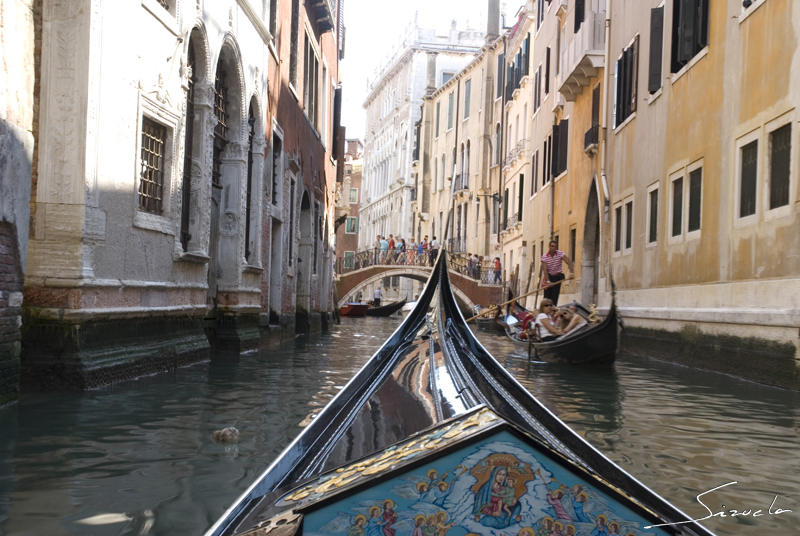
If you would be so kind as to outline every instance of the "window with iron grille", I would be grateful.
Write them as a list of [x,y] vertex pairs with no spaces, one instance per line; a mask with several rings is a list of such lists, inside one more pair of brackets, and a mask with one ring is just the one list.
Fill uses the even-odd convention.
[[221,188],[221,156],[224,149],[228,142],[227,138],[228,130],[227,122],[228,116],[226,112],[228,105],[228,89],[225,82],[226,72],[218,72],[215,79],[214,94],[214,112],[217,122],[214,131],[213,160],[212,167],[212,186]]
[[758,147],[758,140],[754,140],[741,148],[741,169],[740,198],[739,217],[745,217],[756,213],[757,183]]
[[689,182],[689,196],[688,225],[687,232],[698,231],[701,226],[701,205],[702,183],[702,168],[698,168],[690,173]]
[[789,204],[790,170],[791,142],[791,124],[788,124],[774,131],[770,135],[770,151],[771,155],[770,170],[770,209],[774,209]]
[[672,182],[672,230],[672,237],[679,236],[683,233],[682,232],[683,202],[683,178],[681,177]]
[[625,208],[626,225],[625,234],[625,249],[630,249],[632,246],[632,225],[633,213],[632,206],[633,204],[631,200],[630,202],[626,203]]
[[673,0],[673,20],[671,72],[676,73],[682,68],[708,44],[709,8],[710,0]]
[[658,197],[658,188],[649,192],[650,204],[650,212],[649,231],[648,242],[652,243],[657,240]]
[[142,117],[141,163],[139,193],[139,210],[155,214],[161,214],[163,209],[165,153],[167,134],[166,127],[146,117]]

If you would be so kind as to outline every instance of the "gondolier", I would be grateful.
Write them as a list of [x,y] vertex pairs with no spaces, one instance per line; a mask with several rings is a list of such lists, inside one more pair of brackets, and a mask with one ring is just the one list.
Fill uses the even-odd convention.
[[374,292],[374,307],[380,307],[381,299],[381,291],[380,287],[376,287],[375,291]]
[[[565,276],[562,269],[564,261],[567,263],[570,273],[574,273],[574,268],[571,259],[565,254],[557,249],[557,242],[553,240],[549,244],[549,251],[541,256],[542,287],[546,286],[553,283],[564,280]],[[554,305],[558,305],[558,300],[560,293],[561,285],[557,285],[544,290],[544,297],[552,300]]]

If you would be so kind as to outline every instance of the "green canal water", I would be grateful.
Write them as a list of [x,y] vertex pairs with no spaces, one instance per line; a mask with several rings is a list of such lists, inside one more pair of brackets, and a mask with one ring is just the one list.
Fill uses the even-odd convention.
[[[198,365],[163,375],[90,392],[40,393],[23,392],[18,403],[0,409],[0,535],[201,535],[301,430],[300,424],[327,402],[393,331],[400,319],[346,319],[331,332],[265,352]],[[497,335],[480,332],[482,343],[543,403],[612,460],[694,518],[709,515],[695,496],[713,488],[735,482],[700,498],[712,510],[762,510],[762,516],[713,517],[703,523],[716,534],[753,536],[798,534],[800,512],[800,393],[781,390],[649,359],[622,355],[611,369],[603,371],[567,368],[526,361],[526,356]],[[211,432],[235,425],[242,435],[237,446],[227,448],[211,441]],[[767,513],[777,494],[773,509],[794,510],[776,515]]]

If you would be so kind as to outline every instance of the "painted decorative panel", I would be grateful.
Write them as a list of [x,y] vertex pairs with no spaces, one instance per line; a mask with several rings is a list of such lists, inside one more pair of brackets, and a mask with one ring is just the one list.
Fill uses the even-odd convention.
[[508,432],[502,431],[491,437],[309,514],[304,519],[305,536],[649,536],[668,534],[659,528],[643,529],[651,523],[611,497],[567,465],[535,449]]

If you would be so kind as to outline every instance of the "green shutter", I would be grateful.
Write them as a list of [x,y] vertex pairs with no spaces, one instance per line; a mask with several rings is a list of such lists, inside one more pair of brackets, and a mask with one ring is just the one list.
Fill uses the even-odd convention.
[[471,79],[465,82],[465,91],[464,114],[464,119],[469,118],[470,108],[470,103],[471,83]]

